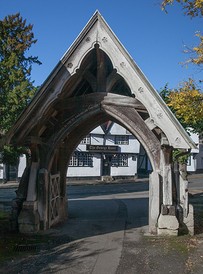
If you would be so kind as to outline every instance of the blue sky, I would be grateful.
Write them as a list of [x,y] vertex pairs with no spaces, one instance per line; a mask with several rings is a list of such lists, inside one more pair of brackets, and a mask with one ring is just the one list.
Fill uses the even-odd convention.
[[202,19],[198,18],[191,19],[183,14],[181,7],[177,4],[172,7],[168,7],[168,14],[164,13],[160,8],[161,0],[76,0],[72,1],[66,0],[28,0],[0,0],[0,19],[2,20],[5,16],[19,12],[24,19],[29,23],[33,24],[33,31],[38,42],[30,48],[29,55],[38,56],[42,64],[41,66],[35,65],[32,71],[32,80],[34,80],[36,85],[41,85],[46,79],[65,52],[75,39],[97,8],[137,64],[141,69],[153,86],[158,90],[163,87],[168,83],[170,88],[176,88],[179,84],[190,77],[196,80],[203,79],[203,73],[195,66],[191,65],[187,68],[182,66],[180,63],[186,60],[189,56],[183,53],[184,44],[191,48],[199,42],[195,35],[195,31],[202,31]]

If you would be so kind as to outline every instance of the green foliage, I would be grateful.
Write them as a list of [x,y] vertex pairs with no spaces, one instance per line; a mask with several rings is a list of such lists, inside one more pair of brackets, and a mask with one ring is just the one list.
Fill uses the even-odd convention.
[[[0,128],[0,137],[6,134],[6,133],[16,121],[18,117],[28,104],[36,91],[36,88],[31,80],[31,72],[33,64],[41,64],[37,57],[27,56],[27,53],[31,46],[36,43],[32,30],[33,26],[29,24],[26,24],[26,20],[23,20],[19,13],[12,15],[8,15],[2,20],[0,20],[0,89],[0,115],[1,119]],[[1,147],[3,158],[3,162],[9,164],[16,164],[18,160],[18,156],[22,149],[11,146],[4,146],[4,148]]]
[[189,78],[189,80],[185,82],[177,89],[172,90],[165,86],[163,90],[160,91],[160,95],[176,116],[185,129],[192,128],[193,131],[200,134],[203,132],[203,95],[200,89],[198,89],[193,80]]
[[182,5],[184,12],[186,15],[192,17],[192,18],[197,16],[202,17],[203,15],[203,0],[163,0],[162,3],[162,9],[166,11],[166,6],[171,5],[175,2],[177,2]]
[[9,164],[14,166],[18,164],[19,156],[19,155],[23,153],[24,149],[23,147],[15,147],[11,145],[7,145],[3,147],[2,156],[2,162],[6,164]]
[[174,149],[173,152],[173,162],[178,161],[178,163],[183,164],[187,164],[188,159],[191,154],[189,154],[183,155],[179,157],[177,156],[181,155],[182,151],[179,149]]
[[29,56],[25,56],[32,44],[36,43],[32,30],[33,26],[31,25],[26,25],[26,20],[23,20],[19,13],[16,14],[7,16],[7,17],[0,21],[0,69],[1,73],[0,76],[0,113],[1,119],[0,130],[0,134],[5,134],[16,120],[19,115],[28,104],[36,90],[30,78],[32,66],[33,63],[41,64],[40,63],[37,57]]
[[168,87],[168,83],[163,87],[165,88],[161,89],[159,93],[162,98],[167,105],[170,101],[169,96],[169,94],[170,94],[172,90]]

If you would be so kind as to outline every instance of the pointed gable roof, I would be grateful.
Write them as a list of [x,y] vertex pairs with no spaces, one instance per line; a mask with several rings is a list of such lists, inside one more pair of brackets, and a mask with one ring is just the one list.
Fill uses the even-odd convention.
[[149,114],[149,118],[145,122],[150,129],[158,127],[166,134],[170,145],[176,148],[195,148],[195,145],[188,135],[174,116],[163,101],[157,92],[150,83],[124,47],[110,28],[104,19],[98,11],[96,11],[79,35],[62,57],[59,62],[36,94],[28,107],[22,114],[8,135],[8,141],[17,133],[21,131],[21,136],[26,135],[36,121],[42,120],[43,115],[49,111],[51,103],[59,98],[68,80],[77,73],[84,58],[96,45],[108,55],[116,71],[126,82],[135,98],[141,102],[147,110]]

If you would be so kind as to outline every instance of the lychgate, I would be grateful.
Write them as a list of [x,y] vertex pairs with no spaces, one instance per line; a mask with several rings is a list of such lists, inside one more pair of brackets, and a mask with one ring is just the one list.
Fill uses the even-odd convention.
[[22,200],[22,208],[18,217],[19,228],[21,232],[32,232],[48,229],[54,224],[63,220],[67,217],[66,206],[66,172],[71,155],[79,143],[91,130],[105,122],[110,120],[120,124],[136,136],[146,151],[151,162],[152,170],[149,180],[150,189],[149,194],[149,233],[177,235],[180,228],[185,226],[191,234],[193,230],[193,216],[192,207],[188,206],[187,191],[187,179],[179,173],[174,176],[174,166],[172,162],[172,150],[178,148],[186,152],[196,147],[187,134],[130,56],[97,10],[90,20],[77,38],[61,59],[8,134],[6,142],[29,147],[31,158],[22,178],[17,193],[18,202]]

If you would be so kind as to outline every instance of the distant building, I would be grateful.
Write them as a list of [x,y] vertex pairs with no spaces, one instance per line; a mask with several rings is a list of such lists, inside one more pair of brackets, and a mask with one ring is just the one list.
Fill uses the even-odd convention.
[[[67,175],[68,178],[76,179],[91,178],[95,178],[99,179],[104,178],[122,178],[148,175],[151,170],[151,166],[145,150],[137,139],[127,130],[121,126],[109,120],[108,122],[92,130],[80,143],[73,154],[70,160]],[[197,134],[191,133],[191,137],[197,145],[197,149],[193,149],[188,159],[187,170],[190,172],[203,171],[203,143]],[[15,180],[19,179],[22,175],[26,164],[26,160],[25,155],[21,155],[18,168],[11,166],[6,166],[0,163],[0,179]]]
[[203,140],[198,134],[194,133],[190,133],[192,139],[195,143],[197,145],[197,149],[192,149],[190,155],[188,159],[187,167],[187,171],[190,172],[203,172]]
[[142,167],[146,172],[148,166],[143,164],[143,160],[140,161],[139,155],[140,151],[140,144],[138,140],[128,131],[124,128],[117,124],[110,121],[98,127],[91,131],[89,135],[84,138],[79,145],[73,155],[70,161],[68,170],[67,177],[76,177],[74,178],[83,177],[91,177],[100,178],[104,176],[115,177],[133,177],[137,175],[138,171],[139,163],[141,163]]

